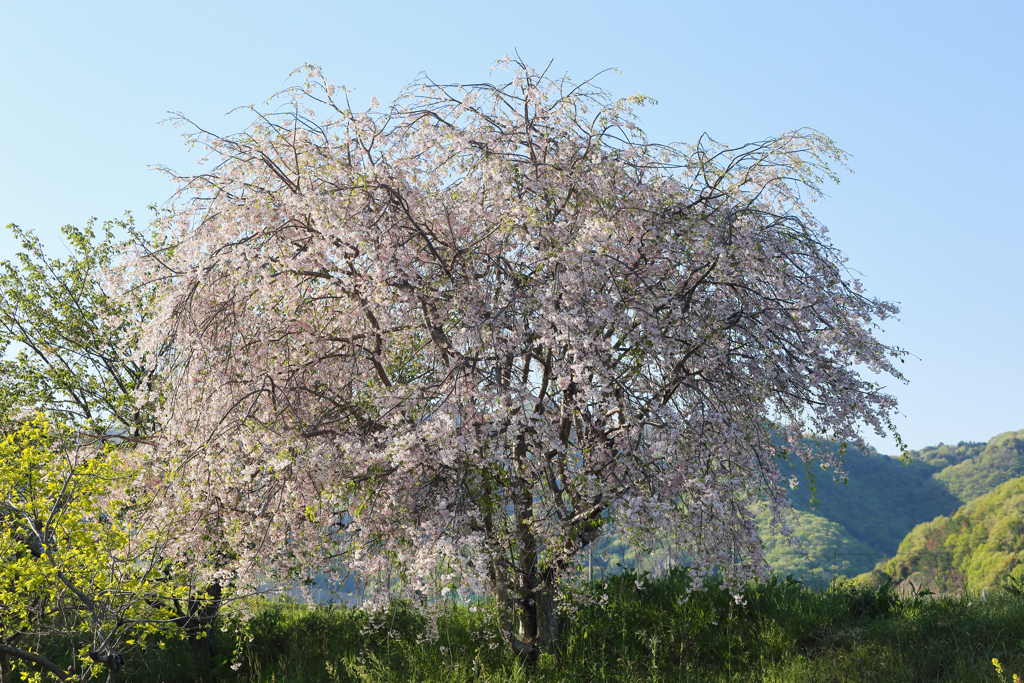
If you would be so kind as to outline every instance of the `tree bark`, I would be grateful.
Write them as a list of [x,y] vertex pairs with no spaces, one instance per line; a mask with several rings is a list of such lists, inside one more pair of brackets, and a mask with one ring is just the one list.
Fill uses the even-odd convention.
[[177,617],[173,622],[186,632],[189,640],[192,665],[198,675],[205,677],[213,667],[215,651],[212,634],[219,612],[223,590],[219,582],[213,582],[204,591],[186,599],[184,607],[176,598],[173,603]]
[[549,570],[542,573],[541,581],[536,590],[534,598],[534,613],[535,629],[533,641],[542,652],[552,652],[559,642],[560,634],[558,622],[555,578],[553,571]]
[[520,554],[517,598],[519,617],[519,642],[510,643],[515,651],[531,662],[535,662],[542,652],[550,652],[557,646],[559,638],[556,598],[557,580],[553,568],[542,568],[538,565],[539,555],[539,545],[532,529],[533,515],[533,501],[532,492],[526,482],[522,482],[522,488],[514,503],[517,520],[517,538]]

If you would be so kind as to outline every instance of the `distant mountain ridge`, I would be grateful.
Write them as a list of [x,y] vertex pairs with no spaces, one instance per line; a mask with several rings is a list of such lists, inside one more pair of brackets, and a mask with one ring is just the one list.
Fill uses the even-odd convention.
[[909,452],[913,461],[929,464],[941,470],[961,463],[966,460],[975,458],[982,453],[987,445],[987,442],[961,442],[955,446],[941,443],[939,445]]
[[1007,432],[996,436],[987,443],[982,451],[944,469],[935,475],[936,480],[944,484],[949,491],[964,503],[971,501],[992,491],[1000,484],[1024,475],[1024,430],[1016,432]]
[[[795,508],[802,512],[810,512],[842,526],[851,536],[879,553],[893,555],[905,536],[919,522],[956,509],[961,503],[944,485],[933,478],[937,470],[931,465],[915,461],[905,464],[897,458],[871,453],[867,454],[854,447],[848,447],[843,457],[847,480],[845,484],[832,481],[832,474],[795,464],[783,474],[794,474],[799,482],[797,488],[789,492]],[[838,449],[838,445],[830,444],[829,448]]]
[[[757,513],[767,559],[777,573],[825,583],[834,575],[856,576],[885,571],[891,557],[905,563],[912,575],[921,560],[908,558],[907,552],[919,554],[917,541],[903,547],[922,524],[952,517],[965,503],[989,493],[1005,482],[1024,476],[1024,430],[999,434],[987,442],[961,442],[955,445],[943,444],[909,452],[910,462],[849,446],[842,455],[848,483],[836,483],[831,472],[824,472],[814,463],[780,463],[783,477],[796,476],[799,485],[788,492],[800,519],[794,529],[802,544],[796,548],[769,532],[768,513]],[[661,547],[650,553],[640,553],[613,529],[608,531],[582,555],[583,569],[597,577],[627,569],[652,570],[674,553],[670,548]],[[825,442],[820,447],[838,449],[839,445]]]

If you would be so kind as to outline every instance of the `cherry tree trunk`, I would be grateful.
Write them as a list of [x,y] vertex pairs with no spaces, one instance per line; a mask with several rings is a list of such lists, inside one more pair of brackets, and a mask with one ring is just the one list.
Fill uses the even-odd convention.
[[553,572],[542,572],[541,582],[532,589],[532,598],[522,599],[520,615],[520,639],[533,645],[537,651],[534,656],[539,656],[540,652],[550,652],[557,646],[560,636],[557,612],[556,589]]
[[531,661],[536,661],[541,652],[550,652],[557,645],[559,638],[556,597],[557,577],[553,568],[539,566],[539,545],[532,527],[533,519],[533,492],[524,484],[514,502],[517,520],[516,534],[520,551],[519,564],[519,587],[517,599],[519,610],[519,644],[512,646]]

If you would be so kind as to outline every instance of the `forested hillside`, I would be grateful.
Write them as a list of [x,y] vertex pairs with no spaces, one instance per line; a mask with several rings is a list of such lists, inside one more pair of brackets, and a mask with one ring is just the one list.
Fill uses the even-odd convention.
[[[849,480],[845,483],[833,481],[832,474],[797,464],[788,469],[800,482],[790,495],[803,521],[798,531],[810,561],[799,559],[800,552],[774,539],[766,539],[770,563],[782,574],[792,573],[797,576],[838,573],[849,575],[864,571],[881,558],[894,556],[904,540],[918,525],[955,512],[965,503],[991,492],[1002,483],[1024,475],[1024,431],[1002,433],[986,443],[964,442],[954,445],[941,444],[909,453],[911,462],[905,464],[898,459],[849,447],[843,456]],[[836,444],[826,446],[836,450]]]
[[966,460],[974,458],[981,454],[987,446],[986,442],[962,442],[956,445],[952,445],[941,443],[939,445],[909,452],[909,455],[913,461],[927,463],[941,470],[954,465],[960,464]]
[[982,452],[950,466],[935,475],[935,479],[947,488],[949,492],[965,503],[993,491],[999,484],[1024,475],[1024,430],[1016,432],[1007,432],[999,435],[990,440]]
[[832,481],[832,475],[816,468],[806,469],[798,463],[790,470],[800,482],[796,489],[790,492],[794,505],[800,511],[811,512],[840,525],[854,538],[882,554],[893,554],[905,536],[917,523],[954,510],[962,503],[933,477],[938,470],[932,465],[915,461],[905,464],[898,459],[849,447],[844,456],[848,478],[846,483]]
[[999,485],[994,491],[967,504],[948,517],[942,516],[916,526],[902,543],[896,556],[876,568],[901,581],[910,580],[917,586],[928,586],[933,590],[944,592],[965,589],[977,590],[998,586],[1024,559],[1024,478],[1018,478]]
[[[792,547],[784,539],[763,533],[766,553],[775,571],[782,576],[792,575],[798,579],[820,581],[827,584],[833,575],[854,576],[871,570],[882,556],[869,546],[851,536],[843,526],[814,513],[802,512],[799,524],[795,529],[802,542],[801,547]],[[758,523],[763,531],[767,530],[770,514],[762,511],[758,516]]]

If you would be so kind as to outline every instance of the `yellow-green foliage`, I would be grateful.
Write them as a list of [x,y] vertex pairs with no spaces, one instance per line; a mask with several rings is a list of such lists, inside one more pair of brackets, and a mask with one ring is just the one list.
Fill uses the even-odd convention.
[[1008,432],[1000,434],[990,440],[981,452],[949,466],[935,475],[935,479],[945,485],[950,492],[966,503],[993,490],[997,485],[1020,476],[1024,476],[1024,430],[1017,432]]
[[758,514],[757,519],[764,543],[765,554],[774,571],[781,576],[792,575],[796,578],[823,582],[826,586],[834,575],[854,576],[871,569],[879,559],[879,554],[866,544],[852,537],[841,525],[809,512],[799,512],[800,523],[794,529],[801,542],[799,547],[790,546],[785,539],[770,534],[770,513],[763,511]]
[[992,492],[967,504],[948,517],[941,516],[915,527],[902,543],[896,556],[878,568],[900,580],[909,578],[916,583],[929,582],[940,590],[949,590],[993,588],[1001,583],[1007,576],[1024,570],[1014,570],[1024,559],[1024,477],[1002,483]]
[[[83,678],[98,673],[89,652],[122,652],[170,625],[166,620],[171,616],[159,598],[171,594],[171,587],[154,569],[152,551],[155,538],[129,525],[130,515],[125,507],[103,503],[108,492],[123,477],[116,448],[108,444],[104,450],[75,444],[60,427],[39,416],[0,439],[0,644],[43,656],[63,670]],[[11,661],[15,672],[39,680],[40,668],[16,656]]]

